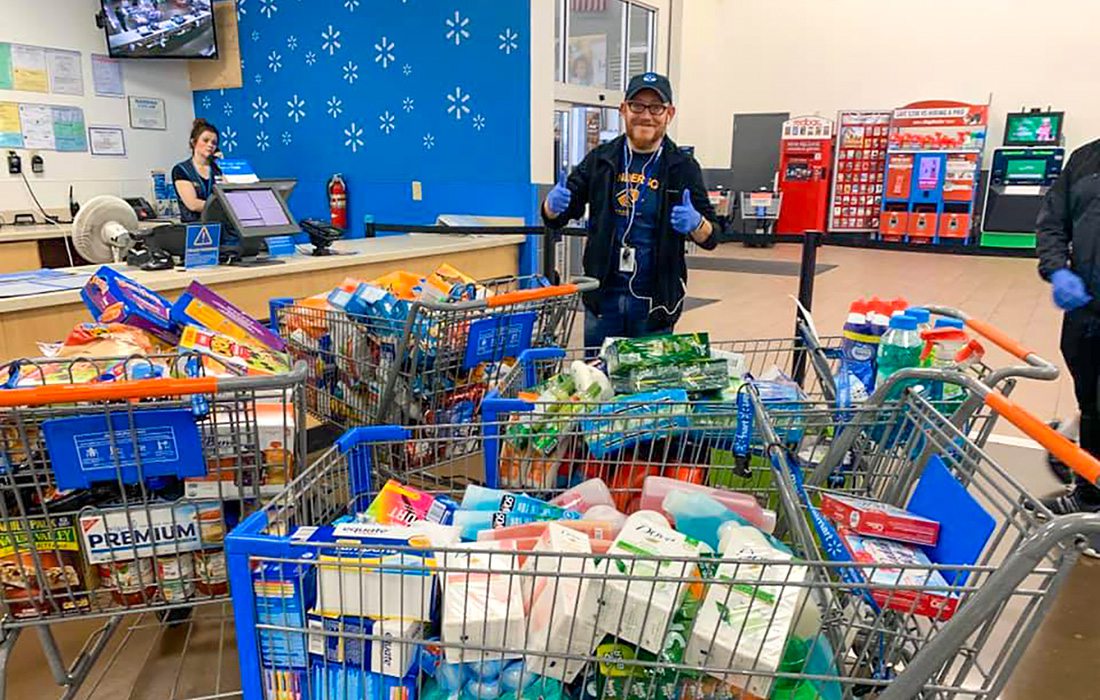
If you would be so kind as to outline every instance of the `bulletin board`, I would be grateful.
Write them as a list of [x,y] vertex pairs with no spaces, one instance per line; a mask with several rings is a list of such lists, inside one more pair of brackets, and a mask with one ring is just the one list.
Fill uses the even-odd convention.
[[28,103],[0,102],[0,148],[24,148],[38,150],[51,150],[63,152],[83,152],[88,150],[84,112],[81,107]]

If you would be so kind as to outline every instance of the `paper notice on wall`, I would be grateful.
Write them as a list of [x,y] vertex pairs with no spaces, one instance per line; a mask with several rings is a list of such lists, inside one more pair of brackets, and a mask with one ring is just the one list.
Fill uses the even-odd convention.
[[14,89],[17,90],[47,93],[49,88],[45,49],[41,47],[11,44],[11,59]]
[[66,107],[52,106],[55,147],[58,151],[81,152],[88,150],[83,109],[76,107]]
[[19,117],[25,149],[55,149],[55,140],[52,108],[47,105],[19,104]]
[[0,89],[13,89],[13,81],[11,59],[11,43],[0,42]]
[[23,140],[20,123],[18,104],[13,102],[0,102],[0,148],[23,148]]
[[118,61],[102,55],[93,54],[91,57],[94,91],[97,96],[124,97],[124,87],[122,69],[122,64]]
[[81,53],[76,51],[65,51],[51,49],[46,52],[50,87],[50,91],[55,94],[77,95],[82,96],[84,92]]

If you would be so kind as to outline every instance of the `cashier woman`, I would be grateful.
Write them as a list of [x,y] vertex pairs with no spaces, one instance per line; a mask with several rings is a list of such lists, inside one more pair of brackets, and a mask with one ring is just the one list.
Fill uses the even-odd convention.
[[585,275],[599,279],[600,289],[585,296],[585,344],[589,347],[600,345],[608,337],[635,337],[670,332],[683,310],[687,279],[685,248],[689,238],[707,250],[717,246],[718,217],[709,201],[698,162],[665,135],[675,114],[671,85],[665,76],[646,72],[631,78],[620,111],[627,133],[591,151],[575,169],[552,189],[542,207],[544,221],[549,228],[560,228],[569,221],[583,216],[588,206],[588,231],[583,259]]
[[217,169],[214,155],[218,152],[219,130],[213,125],[202,118],[194,120],[189,143],[192,154],[189,158],[178,163],[172,169],[171,176],[177,195],[181,221],[185,223],[199,221],[206,201],[212,195]]

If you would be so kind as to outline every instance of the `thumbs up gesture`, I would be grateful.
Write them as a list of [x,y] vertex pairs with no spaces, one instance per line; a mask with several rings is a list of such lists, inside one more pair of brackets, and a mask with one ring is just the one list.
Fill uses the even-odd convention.
[[702,216],[694,207],[691,200],[691,194],[690,190],[684,189],[681,203],[673,207],[671,214],[671,222],[673,229],[682,235],[687,236],[700,227],[702,220]]
[[548,213],[555,219],[567,210],[572,200],[572,193],[567,186],[567,176],[565,172],[562,172],[557,183],[547,196],[546,201],[546,208]]

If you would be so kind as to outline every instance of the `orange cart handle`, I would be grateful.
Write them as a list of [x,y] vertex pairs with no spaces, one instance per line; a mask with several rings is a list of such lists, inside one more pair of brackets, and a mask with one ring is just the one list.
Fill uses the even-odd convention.
[[550,298],[575,294],[580,290],[577,284],[569,283],[560,285],[517,290],[487,298],[487,307],[492,308]]
[[968,318],[964,322],[970,328],[1015,357],[1026,362],[1031,362],[1031,358],[1039,355],[992,324],[978,319]]
[[5,390],[0,392],[0,407],[37,406],[83,402],[158,398],[186,395],[217,393],[220,381],[215,376],[179,379],[163,378],[108,382],[92,384],[63,384]]
[[1100,485],[1100,461],[1061,434],[1051,428],[1044,422],[997,391],[990,391],[985,397],[986,404],[1045,448],[1049,453],[1063,462],[1077,474],[1088,480],[1090,484]]

